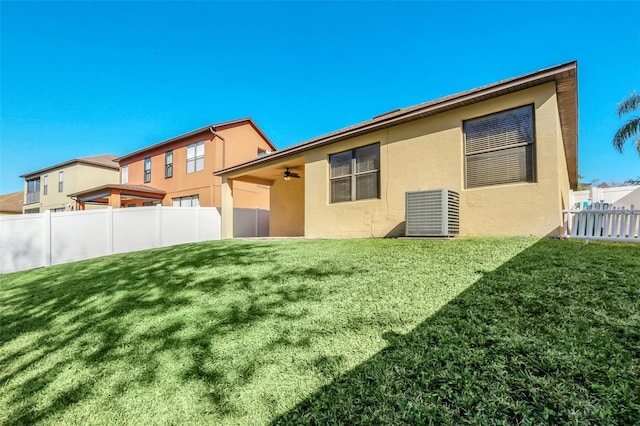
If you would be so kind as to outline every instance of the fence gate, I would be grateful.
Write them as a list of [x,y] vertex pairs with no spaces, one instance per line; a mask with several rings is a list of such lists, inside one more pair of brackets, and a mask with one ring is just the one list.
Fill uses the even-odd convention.
[[580,209],[572,209],[564,210],[564,215],[563,238],[575,238],[589,240],[600,240],[634,242],[640,242],[639,234],[640,228],[640,210],[635,209],[633,204],[628,210],[624,207],[611,207],[607,204],[595,203]]

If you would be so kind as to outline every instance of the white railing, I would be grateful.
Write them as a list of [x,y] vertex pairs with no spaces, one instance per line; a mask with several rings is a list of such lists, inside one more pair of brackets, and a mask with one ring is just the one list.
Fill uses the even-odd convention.
[[36,203],[40,201],[40,192],[28,192],[26,196],[26,203],[24,204],[29,204]]
[[640,243],[639,232],[640,234],[640,210],[636,209],[631,205],[629,209],[622,207],[611,207],[607,204],[595,203],[580,210],[564,210],[564,217],[563,238],[575,238],[589,240],[604,240],[615,241],[636,242]]

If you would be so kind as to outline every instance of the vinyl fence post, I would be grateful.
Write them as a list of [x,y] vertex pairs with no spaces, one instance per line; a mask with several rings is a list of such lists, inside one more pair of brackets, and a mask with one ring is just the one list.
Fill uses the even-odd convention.
[[156,228],[156,239],[155,244],[157,248],[162,247],[162,205],[157,203],[156,208],[155,220]]
[[202,241],[202,239],[200,233],[200,223],[201,217],[200,219],[201,214],[201,210],[200,205],[197,205],[195,211],[195,215],[196,215],[195,219],[196,233],[196,242],[198,242]]
[[255,212],[255,228],[254,237],[258,237],[259,235],[258,223],[259,219],[259,209],[260,208],[256,207]]
[[46,210],[43,217],[44,223],[44,230],[43,253],[44,258],[43,261],[44,266],[47,267],[51,265],[51,230],[51,210]]
[[111,255],[114,251],[113,246],[114,237],[113,232],[113,207],[109,206],[107,207],[106,222],[106,239],[107,245],[106,249],[107,251],[107,255]]

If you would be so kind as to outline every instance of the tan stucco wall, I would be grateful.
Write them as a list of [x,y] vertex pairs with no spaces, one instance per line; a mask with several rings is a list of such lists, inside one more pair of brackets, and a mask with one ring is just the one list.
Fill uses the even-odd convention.
[[[110,183],[119,183],[119,170],[79,163],[75,163],[65,167],[52,169],[40,175],[40,202],[25,205],[23,209],[29,209],[39,207],[41,212],[48,210],[59,208],[63,208],[70,203],[75,207],[75,203],[66,195]],[[64,171],[63,188],[63,192],[58,192],[58,177],[59,171]],[[48,175],[48,193],[44,196],[44,177]],[[27,185],[25,181],[24,191],[25,195],[27,191]],[[96,208],[96,206],[87,206],[87,208]]]
[[269,230],[270,236],[278,237],[283,236],[305,236],[305,230],[304,222],[305,214],[305,186],[306,178],[288,180],[276,179],[271,187],[270,229]]
[[[554,82],[539,86],[404,124],[309,151],[305,156],[304,235],[313,238],[373,237],[395,236],[404,234],[405,206],[405,192],[425,188],[450,188],[460,193],[460,232],[462,236],[483,235],[534,235],[541,236],[556,233],[561,223],[562,198],[568,199],[568,177],[563,153]],[[463,120],[527,104],[535,104],[536,155],[536,182],[501,185],[465,190],[464,183]],[[334,204],[329,203],[328,154],[380,142],[380,199]],[[283,235],[298,232],[299,222],[288,216],[277,216],[273,208],[277,195],[275,191],[272,197],[272,215],[271,227]]]
[[[566,167],[566,157],[564,148],[562,130],[559,115],[556,121],[556,132],[559,142],[557,147],[558,151],[558,177],[559,191],[560,205],[563,210],[571,207],[570,202],[570,194],[571,188],[569,178]],[[563,221],[563,214],[561,211],[560,216],[560,220]],[[555,94],[553,98],[557,100]]]

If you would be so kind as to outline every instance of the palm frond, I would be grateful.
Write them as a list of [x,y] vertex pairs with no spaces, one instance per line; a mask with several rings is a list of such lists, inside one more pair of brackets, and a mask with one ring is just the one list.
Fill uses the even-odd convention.
[[622,153],[625,142],[636,135],[639,135],[633,142],[638,150],[638,154],[640,155],[640,117],[635,117],[625,123],[616,133],[612,142],[615,149]]
[[618,104],[618,116],[620,117],[630,112],[635,110],[640,109],[640,96],[633,91],[630,96]]

